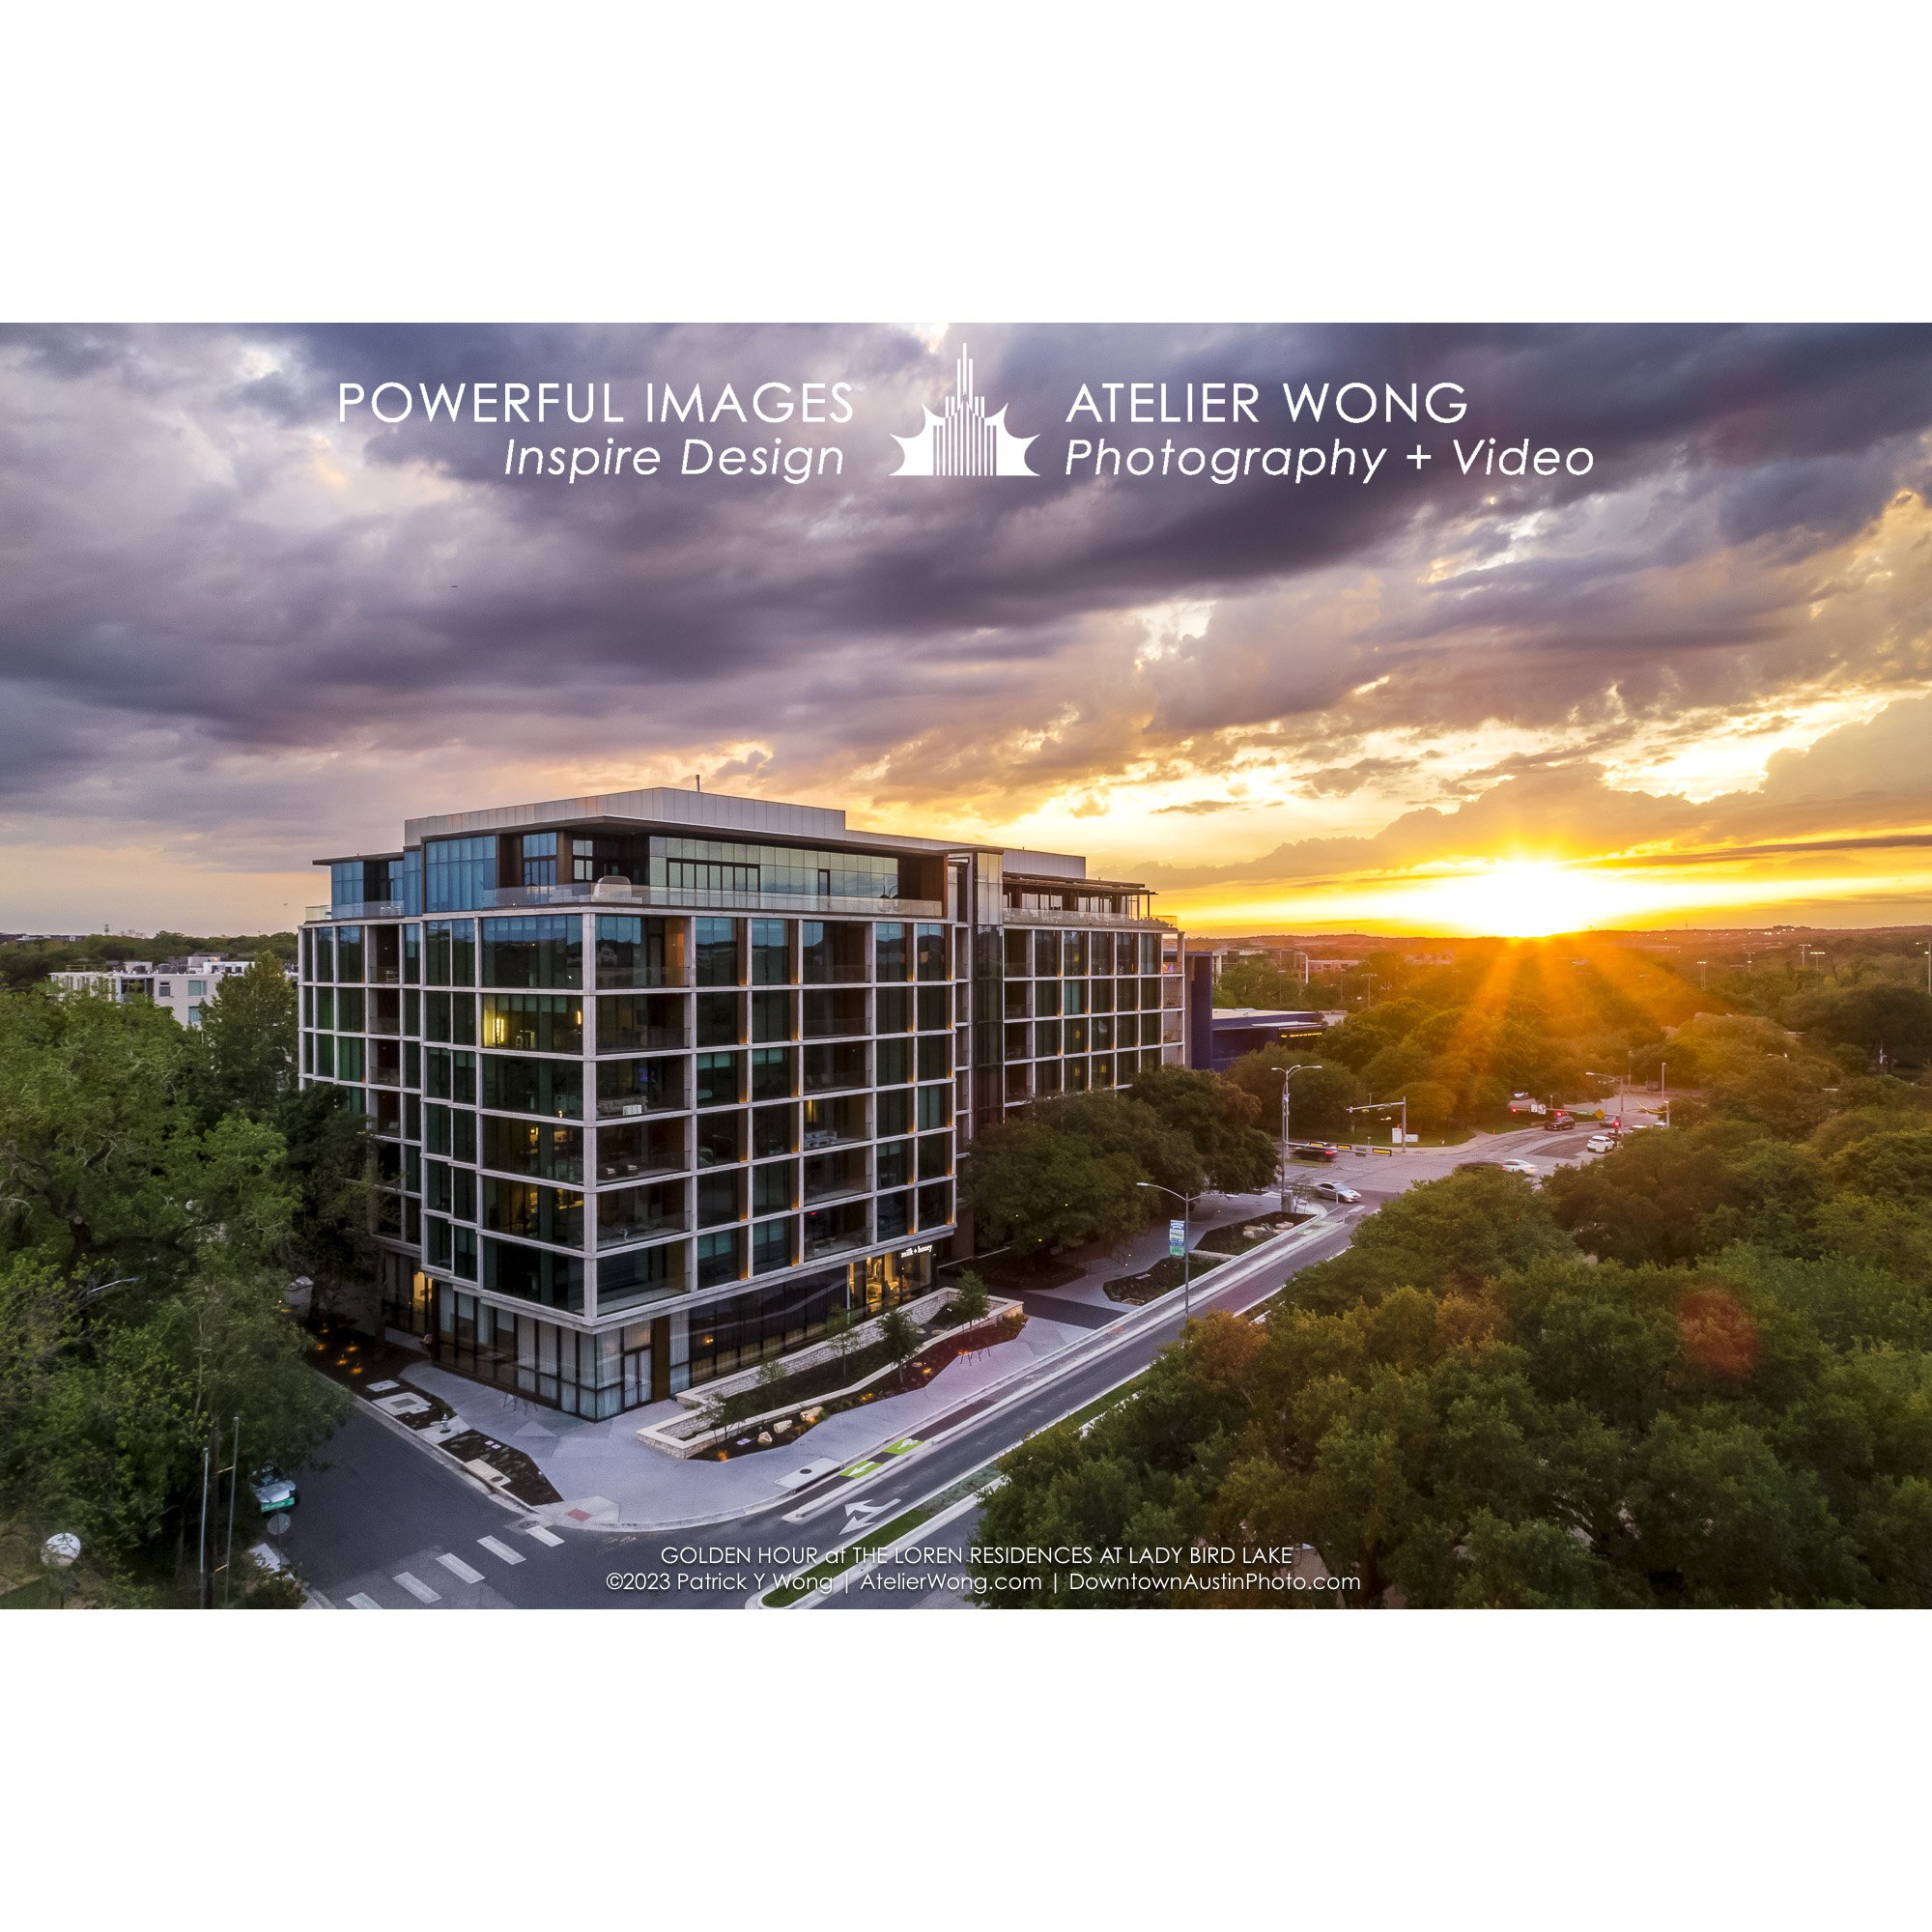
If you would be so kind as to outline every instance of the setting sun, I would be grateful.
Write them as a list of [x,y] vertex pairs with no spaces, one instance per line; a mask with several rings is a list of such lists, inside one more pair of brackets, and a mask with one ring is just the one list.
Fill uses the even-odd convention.
[[1417,895],[1448,928],[1475,935],[1536,937],[1579,930],[1631,915],[1645,901],[1640,889],[1611,876],[1548,861],[1502,861],[1470,873],[1417,884]]

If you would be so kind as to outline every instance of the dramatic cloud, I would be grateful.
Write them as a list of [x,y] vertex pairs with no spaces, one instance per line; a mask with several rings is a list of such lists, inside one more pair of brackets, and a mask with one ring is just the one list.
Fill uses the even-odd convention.
[[[316,852],[389,845],[405,813],[704,775],[708,784],[851,806],[858,821],[1080,849],[1179,889],[1196,919],[1274,892],[1286,923],[1303,884],[1528,851],[1630,864],[1754,844],[1768,892],[1829,907],[1832,882],[1770,847],[1932,829],[1922,769],[1932,660],[1932,330],[1918,328],[956,328],[939,341],[892,327],[56,328],[0,331],[0,926],[286,919]],[[337,422],[337,386],[508,380],[609,384],[627,401],[654,384],[852,384],[855,419],[840,428],[658,426],[656,441],[839,442],[845,470],[800,487],[748,475],[565,483],[503,474],[505,440],[602,443],[605,430]],[[1446,456],[1360,484],[1067,475],[1067,439],[1331,443],[1338,430],[1285,422],[1280,384],[1463,384],[1466,421],[1427,435],[1592,450],[1588,475],[1462,476]],[[1034,443],[1037,481],[893,479],[894,441],[949,389],[959,341],[971,343],[981,389]],[[1264,420],[1241,429],[1066,425],[1080,384],[1256,382]],[[1932,866],[1892,845],[1884,889],[1906,905]],[[1419,433],[1402,422],[1339,434],[1406,450]],[[1845,857],[1844,884],[1863,895],[1879,862]]]

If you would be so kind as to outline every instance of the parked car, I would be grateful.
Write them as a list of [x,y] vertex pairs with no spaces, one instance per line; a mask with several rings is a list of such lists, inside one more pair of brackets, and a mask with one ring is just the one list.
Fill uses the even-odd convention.
[[1358,1203],[1362,1197],[1358,1191],[1337,1180],[1325,1179],[1314,1183],[1310,1191],[1317,1196],[1346,1204]]
[[1504,1172],[1524,1176],[1534,1177],[1540,1172],[1531,1161],[1520,1157],[1516,1157],[1504,1161],[1501,1166]]
[[294,1509],[298,1499],[297,1484],[272,1465],[264,1465],[256,1470],[250,1480],[252,1492],[258,1507],[265,1516]]
[[1586,1151],[1595,1153],[1603,1153],[1611,1151],[1615,1144],[1614,1136],[1604,1133],[1592,1134],[1586,1144]]

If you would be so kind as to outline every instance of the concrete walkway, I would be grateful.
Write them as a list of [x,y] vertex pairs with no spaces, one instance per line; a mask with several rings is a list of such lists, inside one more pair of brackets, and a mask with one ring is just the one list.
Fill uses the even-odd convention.
[[[1169,1253],[1167,1219],[1161,1219],[1119,1247],[1085,1261],[1076,1279],[1050,1287],[1029,1288],[1022,1277],[989,1284],[997,1293],[1019,1296],[1032,1310],[1036,1303],[1063,1299],[1126,1314],[1132,1312],[1128,1304],[1113,1302],[1105,1295],[1105,1282],[1146,1270]],[[1279,1212],[1279,1196],[1272,1187],[1263,1193],[1236,1195],[1208,1194],[1196,1199],[1189,1236],[1195,1247],[1213,1229]]]
[[616,1528],[665,1528],[730,1517],[781,1499],[788,1492],[784,1481],[809,1463],[827,1468],[870,1459],[889,1445],[919,1435],[923,1423],[978,1391],[1025,1370],[1085,1338],[1088,1325],[1064,1325],[1031,1313],[1017,1338],[956,1359],[922,1387],[901,1395],[879,1398],[823,1421],[789,1443],[724,1461],[673,1459],[636,1440],[643,1423],[682,1409],[665,1402],[599,1423],[572,1417],[424,1363],[403,1371],[403,1378],[447,1403],[467,1426],[528,1455],[565,1500],[529,1514]]

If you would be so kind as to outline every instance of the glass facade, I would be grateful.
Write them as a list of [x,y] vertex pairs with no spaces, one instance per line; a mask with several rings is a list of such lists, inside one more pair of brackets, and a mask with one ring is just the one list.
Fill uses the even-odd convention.
[[[334,1083],[370,1126],[384,1267],[402,1271],[384,1298],[454,1367],[583,1414],[614,1414],[815,1338],[834,1308],[875,1308],[929,1275],[933,1247],[954,1232],[958,1161],[973,1123],[1039,1095],[1128,1082],[1143,1065],[1180,1053],[1178,949],[1172,934],[1045,923],[972,928],[966,860],[613,831],[604,825],[446,838],[331,877],[333,916],[303,928],[300,952],[301,1077]],[[655,908],[634,911],[557,902],[614,873]],[[955,918],[926,916],[949,898]]]

